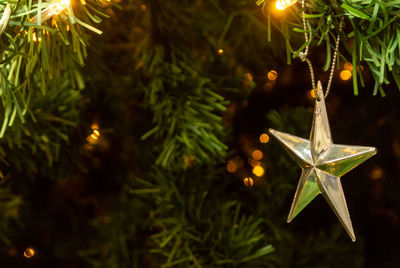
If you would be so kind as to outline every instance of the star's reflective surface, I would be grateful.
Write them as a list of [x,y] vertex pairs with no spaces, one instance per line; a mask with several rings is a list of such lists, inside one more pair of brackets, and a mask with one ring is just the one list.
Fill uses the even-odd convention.
[[302,168],[302,172],[288,217],[288,222],[292,221],[320,192],[323,195],[335,213],[353,241],[355,241],[355,237],[344,194],[340,180],[340,177],[368,159],[376,153],[376,148],[370,147],[333,144],[326,109],[323,90],[320,82],[318,82],[317,93],[315,104],[313,123],[309,141],[293,135],[270,129],[270,133],[280,141],[288,153],[297,163]]

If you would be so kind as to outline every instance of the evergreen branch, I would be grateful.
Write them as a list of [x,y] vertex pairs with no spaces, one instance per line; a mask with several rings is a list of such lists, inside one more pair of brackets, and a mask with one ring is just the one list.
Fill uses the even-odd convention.
[[[399,37],[400,27],[398,20],[399,7],[396,1],[389,1],[385,2],[377,1],[337,1],[333,4],[322,0],[317,1],[306,1],[306,17],[310,24],[310,32],[313,39],[310,44],[311,47],[320,45],[322,40],[326,40],[326,47],[333,47],[334,41],[328,35],[337,36],[338,32],[338,17],[345,16],[346,31],[348,38],[342,38],[342,42],[347,50],[351,57],[349,61],[353,63],[354,68],[354,94],[358,95],[358,76],[361,80],[361,85],[363,85],[361,72],[356,72],[357,66],[365,62],[371,70],[375,83],[375,89],[379,88],[382,95],[385,95],[382,85],[389,83],[391,76],[395,81],[399,81],[399,68],[397,67],[400,60],[400,41]],[[301,18],[301,11],[295,6],[288,8],[293,10],[294,18],[287,18],[273,23],[280,31],[284,32],[284,29],[290,25],[295,25],[294,31],[288,31],[284,36],[287,41],[287,46],[291,47],[290,42],[296,34],[297,30],[302,26],[298,23]],[[267,9],[273,9],[272,5],[273,0],[261,0],[256,3]],[[273,20],[278,20],[278,18],[271,15]],[[330,58],[328,53],[326,67]],[[270,11],[268,14],[274,14]],[[354,53],[356,47],[357,53]],[[300,49],[296,55],[302,50]],[[376,94],[377,90],[373,92]]]

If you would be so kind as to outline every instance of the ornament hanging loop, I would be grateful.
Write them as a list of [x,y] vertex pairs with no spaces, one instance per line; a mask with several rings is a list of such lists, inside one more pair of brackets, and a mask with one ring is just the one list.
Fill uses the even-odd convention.
[[[302,0],[302,18],[304,34],[306,44],[307,44],[304,51],[299,53],[299,57],[301,61],[306,62],[309,68],[310,72],[312,87],[318,102],[320,100],[319,96],[316,91],[317,89],[315,81],[315,75],[313,67],[311,62],[308,58],[309,48],[309,42],[310,38],[307,32],[307,22],[305,16],[305,0]],[[326,92],[325,93],[324,98],[326,99],[330,91],[334,74],[334,68],[335,70],[337,56],[339,49],[340,39],[340,35],[342,31],[343,27],[344,16],[343,18],[342,16],[340,21],[339,28],[339,32],[336,41],[333,59],[332,60],[329,78]]]

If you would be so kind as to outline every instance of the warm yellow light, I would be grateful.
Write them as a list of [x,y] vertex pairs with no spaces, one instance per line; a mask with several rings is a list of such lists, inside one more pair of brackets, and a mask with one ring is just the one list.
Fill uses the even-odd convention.
[[256,160],[261,160],[263,156],[263,153],[259,150],[254,150],[252,153],[252,158]]
[[100,136],[100,131],[96,129],[95,128],[90,136],[94,139],[97,140]]
[[223,49],[219,49],[217,53],[218,53],[219,56],[222,56],[224,54],[224,50]]
[[92,130],[97,129],[98,131],[99,127],[99,124],[95,122],[93,122],[91,126],[91,128]]
[[70,3],[69,0],[61,0],[56,2],[55,2],[49,5],[48,9],[51,15],[57,15],[61,13],[62,11],[68,7]]
[[38,39],[37,38],[36,32],[33,32],[32,37],[32,39],[35,43]]
[[272,70],[268,72],[267,77],[269,80],[273,81],[277,79],[278,75],[278,73],[274,70]]
[[233,161],[231,160],[230,159],[227,163],[226,167],[227,171],[231,173],[236,172],[237,168],[237,164]]
[[24,252],[24,256],[27,258],[32,258],[35,254],[35,249],[31,247],[28,247]]
[[353,69],[353,67],[351,63],[346,62],[344,65],[344,69],[347,70],[352,71]]
[[308,93],[309,98],[314,99],[316,98],[315,90],[311,89],[313,90],[309,90]]
[[[50,4],[47,8],[42,11],[41,16],[41,22],[43,22],[49,19],[55,15],[57,15],[64,11],[70,5],[70,1],[68,0],[60,0]],[[35,23],[36,23],[39,17],[35,16],[30,20]]]
[[255,166],[253,169],[253,174],[259,177],[263,176],[264,174],[264,168],[261,166]]
[[268,134],[264,133],[260,135],[259,139],[261,143],[268,143],[270,139]]
[[352,78],[352,72],[348,70],[342,70],[340,73],[340,78],[345,81],[346,81]]
[[244,177],[243,182],[245,186],[250,187],[254,185],[254,180],[250,177],[246,178],[245,179]]
[[297,0],[277,0],[276,4],[276,8],[279,10],[283,10],[290,6],[291,6],[297,2]]
[[146,11],[147,10],[147,6],[144,4],[142,4],[140,8],[142,12]]

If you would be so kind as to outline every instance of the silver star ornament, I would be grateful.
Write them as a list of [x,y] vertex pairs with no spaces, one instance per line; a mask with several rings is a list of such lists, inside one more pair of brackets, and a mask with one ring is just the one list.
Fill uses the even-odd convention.
[[275,130],[271,129],[269,131],[284,147],[289,154],[297,163],[301,167],[302,172],[288,217],[288,222],[292,221],[317,195],[321,193],[329,204],[335,213],[352,240],[355,241],[355,236],[340,179],[340,177],[376,154],[377,150],[373,147],[342,145],[333,144],[328,119],[325,103],[323,90],[320,82],[318,82],[312,128],[309,140]]

